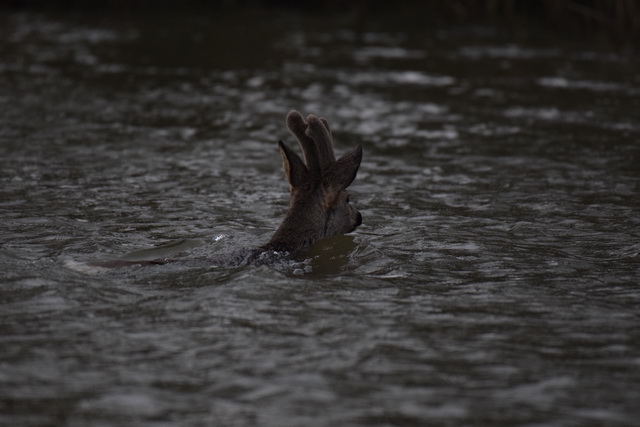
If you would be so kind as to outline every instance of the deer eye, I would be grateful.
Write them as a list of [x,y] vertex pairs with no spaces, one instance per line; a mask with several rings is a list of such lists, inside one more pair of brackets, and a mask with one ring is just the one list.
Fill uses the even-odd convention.
[[350,203],[350,196],[348,195],[347,194],[346,201],[347,204]]

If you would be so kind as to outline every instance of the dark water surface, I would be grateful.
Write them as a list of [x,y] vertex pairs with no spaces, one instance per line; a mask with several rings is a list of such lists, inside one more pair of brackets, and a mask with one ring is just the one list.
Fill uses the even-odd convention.
[[[587,46],[518,42],[486,29],[403,31],[375,27],[357,35],[346,26],[287,15],[208,16],[137,19],[4,14],[0,26],[0,425],[239,425],[633,425],[640,416],[640,64],[639,58]],[[351,190],[353,204],[363,213],[364,223],[354,234],[320,243],[301,263],[313,270],[301,275],[298,267],[163,266],[90,272],[81,261],[121,257],[204,257],[266,242],[286,211],[288,186],[283,177],[276,140],[292,142],[283,121],[291,108],[326,116],[333,126],[338,155],[361,142],[364,148],[364,164]]]

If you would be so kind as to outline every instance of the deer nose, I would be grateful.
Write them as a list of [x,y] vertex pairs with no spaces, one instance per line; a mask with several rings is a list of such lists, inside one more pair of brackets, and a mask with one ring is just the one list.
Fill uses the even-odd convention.
[[360,212],[357,212],[356,223],[356,227],[361,225],[362,223],[362,216]]

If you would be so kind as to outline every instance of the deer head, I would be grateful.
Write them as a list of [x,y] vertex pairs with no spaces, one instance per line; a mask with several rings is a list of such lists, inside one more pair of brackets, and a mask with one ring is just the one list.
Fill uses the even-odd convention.
[[294,252],[327,237],[351,232],[362,223],[362,215],[349,204],[349,195],[346,189],[355,179],[362,157],[362,147],[359,145],[336,161],[331,132],[326,119],[308,115],[306,122],[299,112],[292,111],[287,116],[286,123],[289,130],[297,139],[304,154],[305,162],[289,147],[279,140],[279,147],[283,162],[284,171],[289,182],[291,196],[288,213],[270,241],[260,249],[268,250]]

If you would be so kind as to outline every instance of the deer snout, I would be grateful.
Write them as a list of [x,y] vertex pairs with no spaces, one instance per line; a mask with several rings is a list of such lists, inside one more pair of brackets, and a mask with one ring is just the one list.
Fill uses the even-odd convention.
[[352,208],[352,209],[355,214],[355,216],[352,228],[348,231],[348,233],[353,232],[356,228],[362,224],[362,216],[360,212]]

